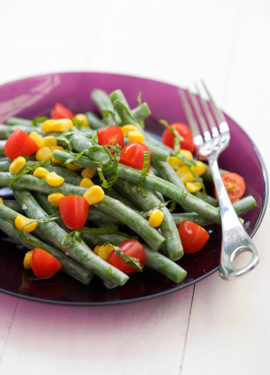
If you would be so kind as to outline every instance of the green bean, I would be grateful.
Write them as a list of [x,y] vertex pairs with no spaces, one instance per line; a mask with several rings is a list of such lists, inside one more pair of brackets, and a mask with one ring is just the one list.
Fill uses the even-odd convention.
[[25,119],[16,117],[10,117],[7,121],[7,125],[14,126],[12,125],[27,126],[32,126],[33,124],[34,123],[30,120]]
[[5,172],[9,171],[9,167],[11,163],[11,160],[8,158],[1,158],[0,161],[0,170],[1,172]]
[[[166,207],[162,207],[159,209],[163,212],[164,216],[162,224],[160,226],[160,230],[166,241],[164,245],[161,249],[170,259],[176,260],[180,259],[183,255],[183,250],[181,242],[176,225],[175,224],[170,212]],[[149,211],[153,209],[159,208],[161,202],[152,192],[148,191],[144,194],[134,185],[122,180],[118,180],[115,184],[116,188],[119,192],[127,197],[138,207],[145,211]]]
[[21,208],[18,204],[16,200],[8,199],[4,199],[3,202],[4,200],[4,205],[9,208],[20,213],[22,212]]
[[88,118],[89,126],[93,129],[99,129],[104,127],[105,125],[103,121],[97,116],[92,112],[86,112],[87,120]]
[[[175,222],[178,226],[181,222],[188,220],[186,221],[191,221],[202,226],[205,226],[214,224],[213,221],[207,219],[199,216],[197,213],[191,212],[187,212],[189,213],[173,213],[172,215]],[[248,196],[243,198],[238,201],[233,202],[232,204],[238,216],[245,212],[248,211],[253,208],[256,207],[256,201],[253,196]]]
[[186,189],[185,185],[182,181],[178,176],[175,171],[169,164],[168,162],[164,162],[156,160],[153,160],[152,163],[154,167],[157,171],[158,172],[158,176],[170,182],[176,186],[186,191]]
[[[153,160],[152,162],[154,166],[158,171],[158,175],[162,178],[187,191],[185,185],[182,181],[177,175],[174,169],[167,163],[156,160]],[[200,192],[193,194],[207,203],[214,206],[218,206],[218,203],[216,199],[208,195],[206,195]],[[188,211],[190,210],[186,209],[184,205],[181,206],[186,210]]]
[[143,238],[146,243],[150,246],[153,251],[157,251],[162,245],[165,241],[164,237],[156,230],[150,225],[148,221],[144,219],[141,215],[132,209],[120,202],[106,195],[103,201],[99,202],[96,206],[103,211],[116,218],[131,229],[136,233]]
[[133,115],[138,122],[143,120],[150,115],[151,115],[151,112],[149,106],[148,107],[147,103],[141,103],[135,108],[131,111]]
[[34,127],[28,126],[30,127],[24,126],[14,125],[12,126],[0,125],[0,139],[3,140],[8,138],[15,130],[19,128],[25,132],[25,133],[29,134],[33,131],[37,132],[40,134],[44,135],[44,134],[38,127]]
[[174,262],[163,255],[152,251],[145,246],[144,247],[146,255],[146,261],[145,265],[161,273],[167,277],[171,280],[178,284],[182,282],[185,278],[187,274],[187,273],[184,269]]
[[202,192],[198,192],[194,194],[194,195],[203,200],[211,205],[216,207],[218,206],[218,202],[215,198],[210,196],[206,194],[206,195]]
[[89,284],[92,278],[92,273],[85,269],[85,268],[66,256],[60,251],[56,249],[44,242],[40,240],[33,235],[29,233],[24,233],[23,235],[15,228],[13,223],[15,219],[18,214],[19,213],[3,205],[0,205],[0,229],[4,231],[8,236],[30,249],[39,248],[43,249],[47,251],[60,261],[62,266],[62,270],[74,278],[78,280],[84,284]]
[[5,154],[4,153],[4,149],[6,142],[6,140],[0,140],[0,156],[4,156]]
[[[123,285],[128,279],[127,275],[109,264],[93,253],[91,250],[83,241],[79,242],[70,237],[66,237],[67,233],[66,231],[54,222],[48,222],[44,223],[39,223],[39,228],[42,233],[52,240],[55,245],[67,255],[86,268],[90,271],[98,275],[101,279],[113,282],[119,285]],[[34,219],[48,219],[49,217],[43,209],[39,205],[30,192],[23,190],[14,190],[14,195],[19,204],[26,212],[28,216]],[[65,247],[62,246],[64,242]]]
[[92,90],[91,97],[93,101],[99,109],[102,115],[103,121],[107,126],[116,125],[116,123],[115,119],[113,115],[114,111],[114,108],[108,95],[105,91],[98,89]]
[[102,146],[95,146],[93,147],[91,142],[90,139],[81,134],[77,133],[77,134],[72,135],[69,139],[72,146],[75,150],[80,152],[84,151],[88,149],[87,154],[88,157],[93,160],[97,162],[99,162],[105,165],[109,163],[110,159],[108,155],[104,150]]
[[84,233],[82,236],[85,242],[91,246],[101,245],[105,243],[105,242],[109,242],[114,245],[117,245],[126,240],[130,239],[130,237],[123,234],[114,233],[112,234],[94,234]]
[[128,103],[121,90],[116,90],[110,94],[110,98],[113,105],[118,114],[121,119],[123,124],[132,124],[138,127],[143,134],[145,138],[145,142],[151,151],[151,146],[154,149],[159,149],[162,154],[167,153],[167,158],[165,159],[159,159],[165,161],[172,152],[173,150],[163,145],[152,136],[148,133],[144,131],[133,114],[128,104]]

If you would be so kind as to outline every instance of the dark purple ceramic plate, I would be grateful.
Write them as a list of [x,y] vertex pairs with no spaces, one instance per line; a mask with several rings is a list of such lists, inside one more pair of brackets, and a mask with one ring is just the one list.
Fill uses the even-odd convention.
[[[24,249],[20,249],[10,242],[6,241],[3,233],[0,244],[0,291],[16,296],[41,302],[75,305],[101,305],[123,303],[142,300],[158,296],[179,290],[200,280],[218,270],[220,246],[220,233],[218,228],[213,228],[213,233],[210,240],[205,249],[195,255],[187,255],[180,261],[182,266],[187,270],[187,278],[183,284],[177,285],[154,271],[146,270],[146,272],[134,274],[125,286],[110,290],[105,289],[101,282],[95,278],[89,286],[84,286],[61,272],[51,279],[39,281],[34,278],[31,272],[24,271],[22,265]],[[115,74],[97,73],[87,73],[78,73],[49,74],[20,80],[0,86],[0,123],[4,122],[8,117],[15,116],[31,118],[48,114],[55,102],[59,101],[76,113],[95,109],[88,96],[93,88],[100,88],[110,92],[119,88],[123,90],[131,106],[135,107],[138,93],[142,92],[144,101],[148,103],[152,111],[152,115],[147,122],[147,130],[157,135],[162,134],[163,128],[157,121],[163,117],[169,122],[181,121],[186,122],[185,115],[179,99],[178,88],[172,85],[147,79]],[[257,207],[244,216],[247,231],[253,236],[261,222],[266,208],[268,192],[268,185],[265,166],[259,153],[252,141],[242,129],[230,117],[226,116],[231,132],[231,143],[220,159],[220,167],[236,172],[244,176],[247,186],[246,195],[252,194],[257,202]]]

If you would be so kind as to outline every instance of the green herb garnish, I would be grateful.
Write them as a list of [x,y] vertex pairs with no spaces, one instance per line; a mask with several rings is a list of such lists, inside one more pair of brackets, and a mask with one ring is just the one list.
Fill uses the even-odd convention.
[[25,166],[26,167],[22,168],[20,172],[16,173],[10,182],[9,181],[8,187],[11,189],[14,182],[21,177],[27,174],[32,173],[35,169],[39,167],[44,167],[51,163],[48,161],[41,161],[41,162]]

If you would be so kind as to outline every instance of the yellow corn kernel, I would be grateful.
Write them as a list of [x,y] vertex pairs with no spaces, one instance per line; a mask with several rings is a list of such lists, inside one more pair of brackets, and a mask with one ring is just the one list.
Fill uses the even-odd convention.
[[168,160],[169,165],[173,168],[176,169],[183,165],[183,164],[182,160],[177,157],[173,156],[170,156]]
[[184,156],[190,160],[194,159],[193,158],[193,154],[188,150],[181,150],[181,155]]
[[187,190],[192,193],[195,193],[201,190],[202,186],[200,182],[187,182],[186,185]]
[[47,174],[45,178],[48,185],[56,187],[62,185],[64,181],[64,178],[60,176],[56,173],[55,172],[51,172]]
[[80,121],[82,125],[82,127],[88,127],[89,125],[87,116],[84,114],[80,113],[75,115],[76,120]]
[[53,207],[59,207],[59,202],[61,198],[65,197],[66,196],[60,193],[53,193],[48,196],[48,201],[50,202]]
[[29,135],[30,137],[35,143],[38,147],[39,148],[43,147],[44,145],[44,140],[42,136],[36,132],[31,132]]
[[86,177],[87,178],[83,178],[80,183],[80,186],[83,187],[89,188],[90,187],[94,185],[94,184],[91,179],[90,179]]
[[29,251],[25,254],[24,258],[23,265],[25,269],[31,269],[32,267],[32,260],[33,250],[30,251]]
[[0,197],[0,204],[3,204],[4,206],[4,202],[2,197]]
[[46,120],[41,126],[41,130],[45,132],[51,132],[53,131],[58,132],[62,132],[67,130],[72,129],[73,125],[72,121],[69,119],[64,119],[57,119],[56,120],[52,119]]
[[46,176],[49,172],[48,170],[42,167],[39,167],[35,169],[33,173],[34,176],[40,178],[45,178]]
[[72,129],[73,125],[72,121],[69,119],[60,119],[55,121],[53,125],[53,131],[58,132],[64,132],[64,131]]
[[138,132],[139,130],[136,126],[131,124],[129,124],[122,126],[121,129],[123,133],[124,136],[128,136],[131,131],[133,131]]
[[44,146],[46,146],[50,148],[51,147],[57,146],[57,139],[53,136],[47,136],[43,138],[44,144]]
[[158,209],[155,209],[150,215],[149,219],[149,223],[154,227],[159,227],[161,224],[163,220],[164,216],[163,212]]
[[192,166],[191,169],[191,170],[199,176],[203,175],[205,173],[206,169],[206,168],[205,164],[201,161],[196,161],[196,166]]
[[72,171],[77,171],[81,169],[82,168],[78,166],[70,163],[69,163],[65,165],[67,169],[71,170]]
[[20,156],[13,160],[9,167],[9,172],[13,173],[17,173],[24,167],[26,163],[26,159],[24,157]]
[[96,171],[94,170],[92,170],[88,168],[84,168],[81,173],[81,176],[85,178],[89,178],[91,179],[94,175]]
[[15,225],[18,230],[21,231],[28,233],[34,231],[36,228],[38,224],[35,220],[34,222],[33,219],[30,219],[22,215],[17,215],[14,222]]
[[128,135],[128,138],[129,142],[144,142],[144,135],[140,132],[138,130],[136,131],[130,131]]
[[94,250],[95,254],[99,256],[101,258],[106,261],[111,253],[112,253],[114,249],[112,245],[108,244],[106,245],[95,246]]
[[37,151],[35,156],[37,161],[50,161],[52,156],[52,152],[49,147],[45,146],[43,147],[42,147]]
[[105,194],[103,190],[100,186],[96,185],[89,187],[88,189],[83,195],[89,204],[89,205],[93,205],[103,200],[105,196]]
[[49,120],[44,121],[41,126],[41,131],[45,132],[49,132],[53,131],[53,125],[55,120],[51,119],[47,119]]
[[194,181],[194,177],[192,173],[187,166],[181,166],[176,172],[176,173],[181,180],[185,183]]

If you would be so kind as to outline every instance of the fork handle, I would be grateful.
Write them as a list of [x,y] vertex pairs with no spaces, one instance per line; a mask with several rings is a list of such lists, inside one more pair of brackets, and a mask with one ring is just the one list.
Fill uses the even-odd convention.
[[[259,259],[256,247],[242,225],[232,205],[224,185],[220,174],[216,157],[209,157],[209,164],[216,189],[220,208],[222,231],[222,242],[219,273],[222,278],[229,279],[242,275],[253,269],[258,262]],[[239,254],[245,252],[250,252],[252,256],[250,261],[244,268],[237,269],[233,265],[233,261]]]

